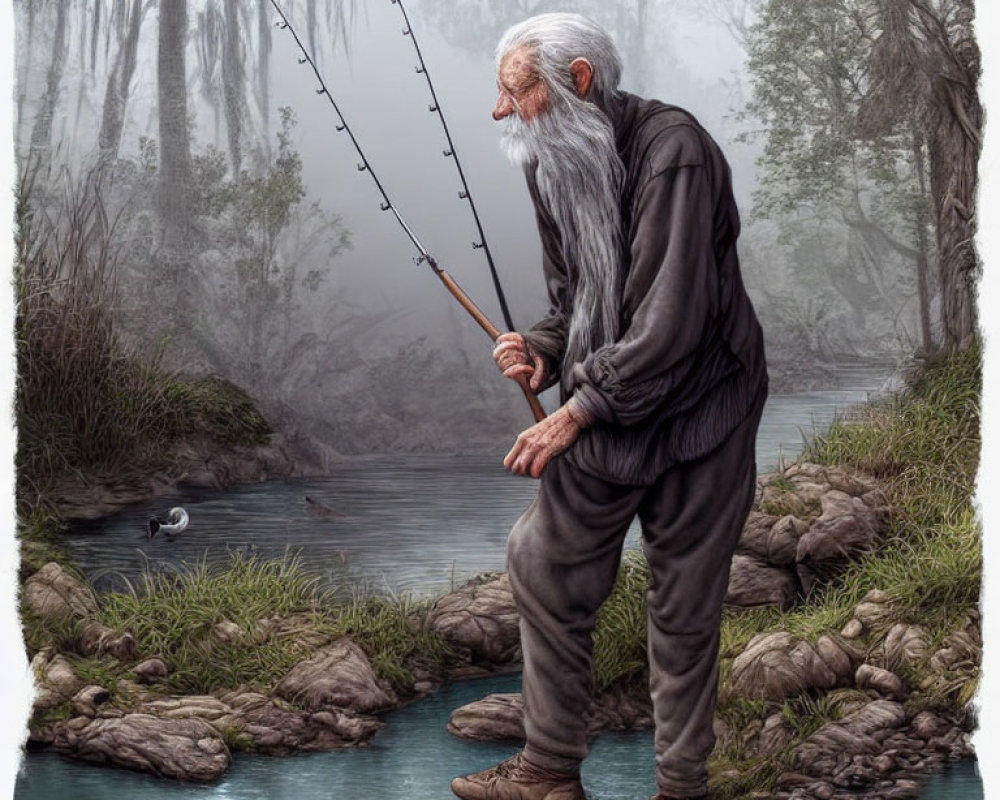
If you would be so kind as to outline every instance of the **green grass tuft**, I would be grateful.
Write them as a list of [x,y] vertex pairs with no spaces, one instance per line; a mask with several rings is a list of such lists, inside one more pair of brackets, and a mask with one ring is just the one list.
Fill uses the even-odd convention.
[[[234,553],[226,566],[212,569],[202,563],[192,568],[147,576],[130,591],[104,595],[98,619],[115,630],[132,632],[142,654],[162,656],[174,668],[166,687],[175,692],[202,693],[244,685],[272,687],[297,663],[310,655],[319,639],[349,635],[367,654],[377,675],[402,690],[412,685],[414,665],[440,669],[450,652],[443,641],[424,626],[425,607],[414,605],[408,598],[358,598],[345,604],[321,586],[319,577],[308,574],[297,557],[268,562]],[[225,641],[214,628],[224,620],[239,625],[244,635],[235,641]],[[299,615],[303,623],[276,633],[262,620]]]
[[649,582],[649,568],[641,552],[630,551],[625,553],[614,589],[599,611],[594,637],[593,668],[596,689],[600,692],[612,686],[645,687],[648,672],[646,652],[647,618],[645,595]]
[[[149,355],[124,344],[116,325],[118,257],[109,220],[97,185],[91,178],[68,188],[61,204],[35,206],[31,176],[24,177],[18,191],[15,336],[17,363],[15,413],[18,433],[16,491],[19,517],[26,521],[42,512],[55,518],[56,512],[43,500],[60,480],[83,475],[119,474],[169,467],[178,444],[191,437],[203,437],[222,444],[260,444],[271,430],[250,399],[240,388],[218,378],[190,379],[161,367],[161,353]],[[35,530],[31,523],[21,526],[22,537],[32,538]]]
[[452,651],[442,638],[430,630],[426,622],[427,603],[415,603],[408,595],[390,597],[384,596],[359,597],[352,602],[327,609],[313,620],[317,628],[331,637],[348,636],[366,652],[377,675],[388,681],[398,690],[407,690],[414,682],[414,670],[418,668],[433,673],[439,673],[452,657]]

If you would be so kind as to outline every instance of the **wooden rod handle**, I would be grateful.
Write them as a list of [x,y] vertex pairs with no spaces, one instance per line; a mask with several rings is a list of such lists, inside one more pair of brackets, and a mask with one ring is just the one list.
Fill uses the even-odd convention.
[[[435,272],[449,291],[495,342],[502,332],[493,324],[460,287],[454,279],[444,269],[436,268]],[[520,385],[533,414],[535,421],[539,422],[547,416],[536,394],[531,390],[527,376],[519,375],[515,380]]]
[[536,422],[539,422],[546,418],[546,414],[537,396],[530,387],[528,378],[524,375],[518,375],[515,379],[520,386],[530,407]]

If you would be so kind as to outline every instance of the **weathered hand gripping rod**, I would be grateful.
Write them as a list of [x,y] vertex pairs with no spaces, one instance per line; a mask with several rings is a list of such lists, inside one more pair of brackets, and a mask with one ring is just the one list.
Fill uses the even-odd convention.
[[[316,93],[327,97],[339,119],[336,130],[347,133],[361,161],[357,170],[368,172],[382,197],[381,210],[390,211],[420,254],[417,263],[425,262],[451,293],[494,341],[503,333],[486,316],[448,273],[438,265],[435,259],[422,244],[391,201],[334,98],[331,94],[315,62],[276,0],[270,2],[281,19],[277,25],[290,32],[302,54],[299,63],[310,65],[320,85]],[[419,62],[416,72],[424,75],[432,98],[429,110],[437,113],[444,130],[449,148],[442,153],[454,160],[463,188],[458,197],[468,201],[481,239],[472,245],[474,249],[484,249],[505,322],[510,331],[514,326],[499,281],[498,275],[463,171],[420,49],[401,0],[391,0],[401,11],[405,24],[403,35],[411,37]],[[531,389],[525,376],[519,376],[517,381],[525,395],[536,421],[541,421],[546,415],[537,397]]]

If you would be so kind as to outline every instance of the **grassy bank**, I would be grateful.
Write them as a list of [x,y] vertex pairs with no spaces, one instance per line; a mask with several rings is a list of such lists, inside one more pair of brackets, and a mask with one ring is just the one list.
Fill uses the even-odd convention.
[[[879,551],[855,563],[834,582],[816,592],[792,610],[726,608],[722,633],[722,686],[719,713],[733,734],[721,737],[713,761],[718,797],[733,798],[774,786],[779,774],[787,769],[791,746],[778,758],[757,758],[747,751],[743,734],[750,723],[780,712],[801,741],[827,720],[838,719],[844,702],[864,695],[855,690],[804,694],[780,704],[732,697],[725,689],[732,662],[756,633],[786,630],[813,643],[823,633],[838,632],[851,618],[855,607],[870,590],[879,589],[889,596],[895,622],[918,624],[928,632],[932,653],[978,604],[981,576],[981,533],[972,503],[980,443],[979,410],[981,383],[981,352],[977,347],[925,367],[904,394],[865,405],[837,421],[802,454],[800,461],[854,467],[878,478],[894,509],[886,542]],[[641,697],[646,687],[644,591],[648,575],[641,556],[626,559],[615,591],[601,612],[595,643],[595,672],[599,687],[625,685]],[[978,679],[978,664],[965,664],[943,680],[922,688],[923,674],[904,674],[911,692],[906,706],[911,713],[925,709],[956,713],[973,697]]]
[[123,342],[116,329],[118,255],[112,243],[112,226],[95,185],[86,181],[68,190],[52,211],[45,203],[30,204],[31,180],[26,177],[19,188],[16,281],[17,306],[15,323],[17,370],[15,413],[18,435],[16,454],[18,532],[25,546],[22,576],[49,560],[68,561],[56,542],[61,520],[53,496],[56,485],[70,478],[98,479],[110,475],[121,477],[171,468],[175,447],[187,438],[206,439],[225,445],[261,443],[270,429],[251,399],[234,385],[213,377],[189,378],[162,367],[162,350],[147,354]]
[[[148,690],[164,694],[209,694],[221,689],[242,687],[267,693],[296,665],[324,644],[348,635],[368,656],[376,675],[406,695],[417,679],[442,676],[453,655],[444,641],[424,624],[429,603],[417,604],[404,597],[346,597],[333,591],[305,569],[297,557],[267,562],[233,553],[228,563],[212,568],[205,565],[151,574],[122,591],[104,594],[94,619],[114,630],[132,633],[138,653],[159,656],[169,665],[170,675]],[[64,654],[82,680],[110,688],[113,702],[129,705],[128,689],[121,689],[120,679],[134,680],[133,662],[124,663],[109,656],[88,656],[80,651],[80,620],[44,624],[29,616],[24,619],[26,644],[30,655],[47,645]],[[64,713],[60,707],[45,716]]]

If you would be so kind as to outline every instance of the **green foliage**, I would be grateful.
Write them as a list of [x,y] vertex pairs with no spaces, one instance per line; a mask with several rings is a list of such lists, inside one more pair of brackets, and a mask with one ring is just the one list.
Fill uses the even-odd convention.
[[782,353],[807,346],[813,357],[831,358],[839,352],[886,352],[915,344],[918,251],[930,238],[926,173],[921,177],[926,149],[915,133],[918,109],[902,107],[895,124],[873,133],[859,122],[870,104],[873,48],[881,33],[878,4],[870,0],[765,0],[747,38],[748,68],[754,77],[754,94],[743,115],[760,123],[744,139],[764,139],[764,151],[759,160],[761,183],[754,196],[754,217],[772,221],[778,237],[762,265],[769,273],[760,285],[766,301],[762,310],[772,341]]
[[71,653],[75,651],[79,633],[79,622],[73,618],[44,618],[38,615],[22,600],[19,604],[19,610],[22,634],[25,644],[27,654],[32,657],[45,646],[51,646],[60,652]]
[[260,444],[265,442],[271,428],[258,409],[253,399],[244,391],[230,382],[216,376],[209,376],[198,379],[177,379],[166,384],[166,399],[177,418],[171,433],[178,438],[196,433],[204,435],[221,444]]
[[268,684],[278,679],[304,655],[304,649],[289,641],[273,641],[260,634],[246,642],[235,644],[215,635],[214,626],[223,621],[234,622],[246,631],[256,630],[258,618],[317,609],[322,597],[317,578],[307,576],[296,559],[268,563],[234,553],[226,570],[212,571],[204,562],[190,569],[145,575],[142,584],[126,593],[105,594],[97,619],[113,629],[133,633],[141,652],[159,654],[175,667],[168,684],[176,691],[198,693],[246,683]]
[[769,759],[759,758],[735,762],[715,756],[710,760],[710,772],[713,776],[709,782],[712,800],[742,800],[756,793],[774,791],[777,787],[779,778],[783,771],[778,764]]
[[252,753],[257,749],[252,736],[244,732],[243,726],[234,724],[224,728],[221,733],[223,740],[231,752],[243,752]]
[[811,735],[823,725],[829,722],[838,720],[842,717],[838,704],[827,694],[814,695],[806,693],[789,699],[782,704],[780,712],[793,731],[796,739],[802,740]]
[[258,174],[242,171],[230,189],[236,217],[248,227],[243,229],[248,237],[257,241],[254,250],[263,258],[273,258],[276,236],[289,225],[292,208],[306,196],[302,178],[302,163],[299,154],[292,148],[291,133],[296,121],[289,106],[279,109],[281,117],[281,129],[278,133],[278,156]]
[[135,678],[130,673],[129,667],[112,656],[94,657],[82,657],[70,655],[68,659],[75,673],[85,685],[95,685],[107,688],[112,692],[120,679],[128,677]]
[[757,196],[758,212],[768,217],[786,215],[805,205],[850,210],[860,199],[856,194],[872,188],[874,203],[886,206],[885,193],[899,192],[904,184],[912,192],[912,177],[906,174],[907,142],[896,137],[862,138],[855,120],[867,87],[868,58],[875,31],[871,0],[834,0],[820,4],[804,0],[769,0],[763,4],[759,21],[750,29],[748,68],[755,78],[754,96],[746,112],[763,122],[767,135],[762,164],[765,168],[764,185]]
[[31,487],[27,492],[36,498],[33,503],[26,498],[19,505],[19,512],[17,522],[17,534],[20,541],[19,584],[23,584],[24,580],[47,563],[56,562],[65,567],[69,567],[72,562],[71,555],[59,539],[59,535],[64,531],[64,524],[60,522],[56,513]]
[[186,379],[161,367],[159,353],[150,358],[124,345],[118,334],[113,314],[119,300],[117,285],[118,256],[113,243],[114,231],[95,180],[70,188],[53,215],[34,210],[40,198],[31,199],[32,183],[27,178],[20,186],[18,260],[16,272],[17,310],[15,325],[18,370],[15,410],[19,437],[16,455],[18,506],[26,530],[36,542],[45,538],[37,521],[53,514],[40,498],[55,481],[78,472],[96,473],[162,466],[170,461],[175,445],[188,436],[199,435],[224,443],[260,443],[269,428],[247,395],[220,379]]
[[834,423],[827,434],[816,438],[803,457],[820,463],[839,463],[851,465],[889,481],[890,491],[911,489],[900,498],[911,503],[924,475],[913,476],[911,470],[936,470],[942,483],[961,490],[958,496],[949,496],[944,505],[936,505],[924,522],[951,516],[967,504],[978,461],[981,352],[979,347],[972,347],[950,358],[932,364],[916,378],[910,392],[881,403],[867,406]]
[[630,551],[625,554],[614,589],[599,611],[594,635],[593,668],[596,690],[601,691],[615,685],[631,688],[645,685],[648,670],[646,653],[647,623],[645,595],[649,582],[649,568],[641,552]]
[[443,639],[425,626],[426,606],[416,604],[406,595],[396,597],[376,596],[357,598],[351,603],[334,607],[313,618],[316,628],[334,638],[347,635],[366,652],[377,675],[389,681],[398,690],[405,690],[412,686],[416,667],[438,673],[451,656],[451,652]]
[[159,309],[157,315],[132,317],[125,322],[133,335],[150,341],[168,336],[182,357],[206,362],[213,371],[249,388],[273,410],[275,393],[295,392],[290,378],[310,354],[315,359],[321,342],[311,317],[301,313],[304,300],[319,289],[328,275],[327,262],[349,245],[349,236],[339,216],[326,211],[317,203],[307,203],[301,158],[294,145],[295,118],[290,108],[281,108],[276,148],[258,147],[244,161],[248,166],[232,174],[225,153],[211,146],[192,155],[190,205],[196,229],[187,251],[167,253],[147,231],[156,217],[157,163],[155,142],[143,140],[138,161],[122,159],[115,168],[115,190],[119,198],[128,198],[122,214],[123,239],[131,245],[125,257],[139,281],[127,280],[124,292],[146,305],[151,299]]
[[[276,684],[295,664],[310,655],[318,634],[331,639],[347,635],[366,651],[377,674],[402,690],[412,684],[412,667],[440,668],[449,653],[444,642],[424,626],[425,608],[413,605],[408,599],[358,598],[347,603],[337,602],[331,590],[323,588],[318,576],[307,574],[297,556],[277,561],[264,561],[235,553],[225,567],[211,569],[204,562],[190,569],[145,575],[142,584],[122,593],[104,595],[98,619],[113,629],[132,632],[142,653],[157,653],[174,667],[166,685],[173,692],[203,693],[244,684],[267,688]],[[261,624],[262,620],[300,615],[303,624],[279,633]],[[219,636],[214,627],[224,621],[237,624],[243,633],[235,642]]]

